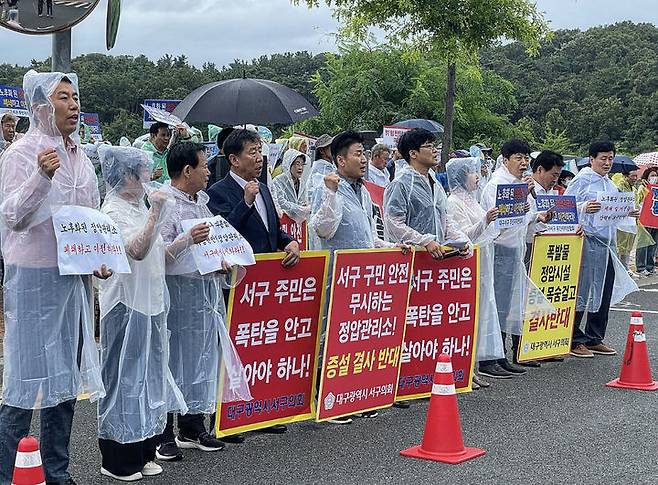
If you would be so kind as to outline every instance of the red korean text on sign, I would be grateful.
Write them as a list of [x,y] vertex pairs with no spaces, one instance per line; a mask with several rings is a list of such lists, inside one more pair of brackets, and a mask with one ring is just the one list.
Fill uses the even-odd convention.
[[299,244],[300,250],[304,251],[308,249],[307,221],[303,221],[300,225],[287,215],[284,213],[280,219],[280,223],[282,231],[288,234],[296,240]]
[[417,252],[414,259],[413,282],[407,311],[405,341],[401,361],[401,368],[397,394],[397,398],[420,397],[430,395],[436,361],[441,352],[451,356],[456,389],[470,390],[475,350],[479,279],[478,274],[478,249],[474,248],[474,255],[467,259],[454,257],[439,261],[435,260],[425,251]]
[[321,385],[318,403],[318,421],[324,420],[357,412],[389,406],[394,402],[404,330],[404,323],[410,283],[413,258],[411,253],[405,255],[399,250],[360,250],[356,251],[335,251],[332,284],[332,293],[326,332]]
[[244,279],[231,291],[230,302],[229,333],[243,365],[253,399],[249,402],[218,403],[219,426],[217,436],[226,436],[240,432],[258,429],[280,423],[290,423],[312,417],[315,411],[314,399],[318,356],[319,328],[325,283],[328,252],[308,252],[302,254],[301,262],[291,268],[283,268],[280,263],[285,254],[256,255],[257,265],[250,266]]

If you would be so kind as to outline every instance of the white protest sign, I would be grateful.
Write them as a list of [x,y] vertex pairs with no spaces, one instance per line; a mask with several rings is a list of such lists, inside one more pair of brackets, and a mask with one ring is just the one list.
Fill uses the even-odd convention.
[[268,164],[273,168],[278,158],[281,153],[283,146],[283,144],[271,144],[271,143],[267,146],[269,147],[269,151],[267,159]]
[[221,216],[216,216],[211,218],[190,219],[181,221],[183,231],[187,232],[196,225],[203,223],[209,224],[210,232],[207,241],[191,246],[192,254],[200,274],[204,275],[222,269],[222,262],[225,261],[230,264],[246,266],[256,264],[253,250],[248,242]]
[[603,227],[623,225],[635,225],[635,220],[629,217],[629,213],[635,210],[635,197],[633,192],[597,192],[597,199],[601,204],[601,210],[594,214],[593,223],[593,227]]
[[190,127],[183,123],[181,119],[168,112],[165,110],[157,108],[143,104],[141,104],[142,108],[155,120],[172,126],[184,125],[189,128]]
[[60,275],[91,274],[105,265],[115,273],[131,273],[122,238],[116,223],[108,216],[92,208],[77,206],[63,206],[52,216],[53,226],[57,241],[57,256]]
[[383,143],[387,145],[389,148],[394,149],[396,148],[399,137],[404,133],[410,130],[409,128],[394,126],[384,126],[383,129],[383,136],[382,134]]

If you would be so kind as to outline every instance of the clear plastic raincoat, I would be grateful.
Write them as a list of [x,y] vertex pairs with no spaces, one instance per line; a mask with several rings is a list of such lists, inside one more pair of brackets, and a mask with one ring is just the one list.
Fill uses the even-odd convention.
[[449,243],[468,243],[468,237],[455,226],[447,217],[447,196],[441,184],[434,179],[433,191],[430,182],[429,176],[433,176],[432,171],[428,176],[424,176],[411,166],[406,165],[384,191],[384,227],[386,240],[397,243],[406,243],[424,247],[432,241],[442,244]]
[[390,174],[385,166],[384,169],[380,169],[375,166],[371,163],[369,163],[367,176],[367,180],[379,186],[384,187],[388,186],[390,182]]
[[616,246],[616,238],[617,226],[598,227],[594,224],[595,214],[587,214],[583,208],[588,201],[597,199],[597,192],[618,192],[617,188],[607,175],[602,177],[588,166],[579,171],[566,190],[565,195],[574,195],[580,208],[579,213],[581,225],[585,233],[577,299],[577,311],[597,312],[601,304],[605,280],[610,258],[614,269],[615,275],[614,285],[611,298],[611,305],[618,303],[631,293],[638,290],[637,284],[631,278],[618,257]]
[[[324,181],[324,176],[330,173],[336,172],[336,167],[332,162],[322,159],[318,159],[313,164],[309,174],[309,178],[306,186],[309,205],[312,205],[314,195],[318,190],[322,191],[325,186]],[[321,245],[320,240],[314,230],[311,230],[309,223],[308,239],[309,249],[314,250],[321,249]]]
[[[63,204],[98,208],[100,203],[96,176],[92,164],[76,142],[78,129],[65,141],[55,124],[55,109],[50,99],[60,82],[66,77],[77,93],[77,78],[75,74],[27,72],[24,76],[24,91],[30,117],[30,127],[27,134],[6,150],[0,170],[0,218],[2,226],[2,245],[5,264],[4,295],[5,334],[4,345],[4,378],[3,401],[7,405],[27,409],[51,407],[87,392],[93,402],[104,395],[97,352],[93,336],[93,321],[91,276],[60,276],[57,263],[57,245],[51,217]],[[38,154],[53,147],[59,156],[60,166],[51,179],[40,170],[37,159]]]
[[[524,318],[527,312],[539,315],[551,313],[554,309],[541,292],[532,282],[528,276],[524,262],[528,224],[536,219],[537,214],[533,212],[528,212],[525,224],[500,230],[494,240],[493,248],[494,264],[494,291],[500,327],[503,332],[521,336]],[[512,175],[503,162],[493,174],[488,184],[484,187],[481,198],[481,207],[486,211],[496,206],[496,196],[498,184],[521,184],[521,180]],[[528,297],[530,291],[534,296],[531,307],[528,303]]]
[[296,222],[300,224],[307,219],[310,213],[310,206],[306,188],[309,171],[305,169],[299,182],[298,188],[296,188],[291,171],[292,163],[301,156],[305,163],[308,167],[308,157],[304,154],[294,149],[290,149],[285,152],[282,165],[283,171],[280,175],[273,179],[271,185],[271,190],[273,198],[279,217],[284,213]]
[[504,350],[497,310],[494,289],[494,248],[493,243],[499,232],[494,223],[487,224],[486,212],[477,201],[476,196],[479,190],[480,161],[474,158],[457,158],[449,161],[446,166],[449,187],[451,192],[447,202],[447,211],[449,221],[464,232],[473,243],[479,245],[480,263],[480,286],[476,356],[476,361],[496,360],[504,357]]
[[169,307],[169,297],[165,282],[165,246],[159,230],[174,205],[173,198],[155,190],[149,195],[150,210],[144,202],[145,189],[143,185],[150,181],[152,163],[146,152],[130,147],[113,147],[101,145],[98,150],[104,177],[109,189],[101,210],[116,222],[121,232],[132,274],[119,274],[99,284],[99,295],[101,326],[101,364],[106,396],[99,401],[98,412],[99,437],[121,443],[138,442],[162,433],[166,425],[167,411],[187,412],[187,407],[169,369],[169,339],[167,329],[167,314]]
[[[190,219],[213,217],[207,206],[209,196],[203,191],[197,192],[195,201],[185,193],[177,189],[168,181],[163,186],[162,190],[173,197],[176,205],[162,226],[161,233],[166,245],[166,280],[170,296],[170,308],[167,320],[170,337],[170,351],[169,366],[191,414],[209,414],[214,412],[217,401],[252,400],[245,378],[244,369],[225,327],[226,311],[222,289],[230,287],[227,281],[227,275],[215,274],[199,275],[190,249],[193,243],[189,232],[183,232],[180,221]],[[224,387],[218,392],[218,374],[221,362],[225,367]]]
[[318,236],[321,249],[365,249],[379,247],[391,247],[395,245],[383,241],[377,236],[375,224],[371,197],[361,181],[351,182],[341,176],[337,192],[333,192],[325,187],[324,183],[315,189],[313,196],[310,230]]

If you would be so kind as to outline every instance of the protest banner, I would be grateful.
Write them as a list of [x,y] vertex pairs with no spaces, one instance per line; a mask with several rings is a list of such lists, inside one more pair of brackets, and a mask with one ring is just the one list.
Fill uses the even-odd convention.
[[527,201],[528,189],[527,184],[502,184],[497,185],[496,200],[496,206],[499,210],[499,214],[496,220],[496,227],[501,229],[513,227],[525,224],[525,215],[526,217],[525,205]]
[[25,101],[23,89],[22,88],[3,85],[0,85],[0,116],[9,113],[21,117],[28,117],[27,105]]
[[253,250],[247,240],[223,218],[219,215],[211,218],[202,218],[182,220],[181,225],[184,232],[188,232],[196,225],[203,223],[207,224],[210,228],[209,238],[200,243],[191,245],[192,254],[197,268],[202,275],[210,273],[221,269],[223,260],[232,265],[246,266],[255,264],[255,260]]
[[648,192],[643,202],[640,215],[640,222],[644,227],[653,228],[658,228],[658,185],[647,185]]
[[367,189],[373,203],[373,209],[374,213],[373,215],[378,236],[381,240],[385,238],[383,221],[384,207],[383,198],[385,188],[368,181],[364,181],[364,187]]
[[315,414],[315,398],[321,320],[324,303],[329,252],[325,251],[301,252],[301,261],[296,265],[287,269],[280,266],[285,253],[260,254],[256,256],[257,263],[249,269],[245,277],[230,293],[228,307],[228,332],[244,367],[253,400],[248,402],[217,402],[216,436],[222,437],[275,425],[311,419]]
[[383,138],[383,143],[387,145],[391,149],[396,149],[399,137],[403,134],[411,129],[397,126],[384,126],[382,138]]
[[410,288],[413,253],[403,254],[399,248],[388,249],[354,250],[339,250],[334,253],[334,262],[324,350],[318,409],[316,420],[320,421],[390,406],[394,402],[399,374],[400,357],[405,327],[404,323]]
[[636,223],[635,219],[629,217],[629,213],[635,210],[635,197],[633,192],[597,192],[597,199],[601,204],[601,210],[597,212],[593,215],[593,227],[602,227],[624,225],[629,225],[634,226]]
[[52,217],[53,225],[57,242],[57,254],[59,271],[61,275],[82,275],[91,274],[105,265],[115,273],[131,273],[122,238],[116,223],[108,216],[97,210],[83,206],[64,205]]
[[472,373],[475,357],[479,301],[479,249],[476,245],[472,256],[468,258],[454,257],[435,261],[426,250],[416,251],[413,269],[413,281],[406,318],[406,328],[397,395],[397,400],[430,397],[436,361],[441,352],[451,356],[456,392],[463,392],[472,390]]
[[[568,354],[570,350],[576,309],[576,298],[579,280],[583,241],[582,236],[570,235],[537,235],[534,239],[529,277],[532,281],[555,308],[556,312],[540,316],[526,314],[517,357],[520,362],[549,358]],[[528,301],[528,306],[532,305],[533,301]],[[530,293],[529,300],[534,297]]]
[[86,113],[80,112],[80,123],[84,125],[89,128],[89,133],[90,137],[88,141],[91,143],[98,142],[103,140],[99,116],[97,113]]
[[545,212],[550,210],[554,210],[554,215],[549,224],[546,225],[547,229],[543,234],[576,233],[578,224],[578,213],[575,196],[553,195],[537,195],[536,200],[537,211]]
[[273,170],[278,159],[283,147],[283,144],[270,143],[268,146],[269,150],[267,157],[267,161],[268,165]]
[[[180,120],[177,122],[171,122],[179,119],[174,116],[175,120],[167,118],[169,120],[167,121],[157,118],[162,118],[162,114],[157,114],[161,111],[170,115],[182,100],[170,100],[146,99],[141,106],[144,108],[143,125],[143,129],[148,129],[151,125],[157,121],[160,121],[174,126],[180,122]],[[153,113],[156,113],[156,117],[153,117]]]
[[302,251],[308,250],[308,234],[307,221],[303,221],[301,225],[295,221],[286,214],[284,213],[280,219],[281,230],[293,237],[299,244]]

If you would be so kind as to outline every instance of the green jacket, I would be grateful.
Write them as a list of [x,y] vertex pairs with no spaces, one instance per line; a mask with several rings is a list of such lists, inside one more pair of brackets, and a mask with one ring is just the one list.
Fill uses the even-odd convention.
[[162,176],[156,180],[159,182],[162,183],[170,179],[167,168],[167,156],[169,152],[169,148],[166,148],[164,152],[159,152],[151,142],[147,141],[142,147],[142,151],[143,150],[150,154],[153,161],[153,171],[159,168],[163,168]]

